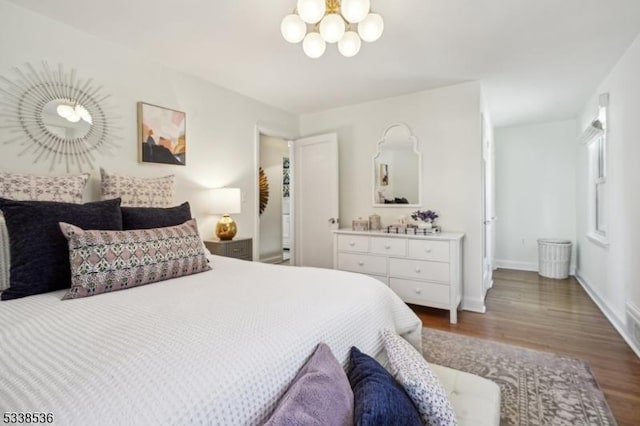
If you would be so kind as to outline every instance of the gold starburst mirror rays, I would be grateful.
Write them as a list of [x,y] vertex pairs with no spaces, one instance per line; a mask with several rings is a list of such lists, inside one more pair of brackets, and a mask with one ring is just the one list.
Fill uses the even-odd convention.
[[267,177],[261,166],[259,169],[259,212],[261,216],[266,207],[268,203],[269,195],[269,185]]
[[68,173],[72,168],[81,171],[94,168],[95,154],[110,154],[116,139],[107,101],[110,96],[103,93],[101,86],[96,86],[91,79],[83,80],[77,77],[75,68],[66,72],[61,64],[54,70],[44,61],[39,68],[27,63],[24,69],[13,67],[13,78],[0,76],[0,137],[4,137],[4,144],[18,144],[24,148],[17,155],[30,154],[34,156],[34,163],[41,161],[48,162],[51,170],[64,164]]

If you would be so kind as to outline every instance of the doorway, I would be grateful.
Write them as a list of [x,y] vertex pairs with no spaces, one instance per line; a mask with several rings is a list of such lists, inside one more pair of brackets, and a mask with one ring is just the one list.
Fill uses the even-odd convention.
[[290,172],[291,166],[289,142],[285,138],[260,133],[258,148],[259,185],[258,190],[260,194],[259,200],[258,236],[257,240],[258,261],[268,263],[288,263],[291,256],[291,215],[293,207],[291,201]]
[[[287,263],[293,266],[333,267],[333,230],[339,227],[339,205],[338,142],[336,133],[318,135],[296,139],[257,125],[255,136],[255,208],[254,259],[264,262],[277,263]],[[268,198],[260,210],[260,170],[262,170],[269,187]]]

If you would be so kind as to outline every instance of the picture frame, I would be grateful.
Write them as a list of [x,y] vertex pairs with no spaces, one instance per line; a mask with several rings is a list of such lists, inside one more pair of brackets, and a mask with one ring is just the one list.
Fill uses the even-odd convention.
[[178,165],[186,165],[187,144],[186,133],[186,113],[164,107],[143,102],[137,102],[138,136],[137,140],[140,163],[154,163]]
[[380,165],[379,176],[379,185],[382,186],[388,186],[389,184],[389,175],[388,164],[381,163]]

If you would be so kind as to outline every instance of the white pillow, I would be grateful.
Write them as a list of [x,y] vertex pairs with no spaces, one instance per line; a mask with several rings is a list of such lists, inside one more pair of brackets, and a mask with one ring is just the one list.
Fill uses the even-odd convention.
[[142,178],[108,173],[101,167],[101,188],[103,200],[111,199],[121,197],[121,206],[126,207],[169,207],[173,206],[175,175],[170,175],[157,178]]
[[[20,201],[50,201],[76,203],[82,203],[84,189],[90,174],[50,176],[0,172],[0,197]],[[0,292],[9,287],[10,257],[9,236],[2,213],[0,211]]]
[[384,344],[389,360],[391,372],[397,380],[403,387],[413,402],[420,414],[424,424],[432,426],[453,426],[457,424],[452,404],[448,398],[446,391],[424,357],[408,342],[391,330],[383,330],[382,335]]

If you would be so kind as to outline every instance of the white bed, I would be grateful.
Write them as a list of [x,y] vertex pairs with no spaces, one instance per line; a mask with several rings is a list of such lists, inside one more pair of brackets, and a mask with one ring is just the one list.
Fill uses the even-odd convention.
[[329,344],[337,358],[345,363],[351,345],[375,356],[381,351],[380,329],[392,328],[419,348],[421,327],[420,319],[388,288],[370,277],[340,271],[268,265],[212,256],[212,271],[126,290],[81,299],[60,301],[64,290],[0,303],[0,412],[53,412],[57,424],[74,425],[105,424],[259,424],[266,420],[297,371],[321,340]]

